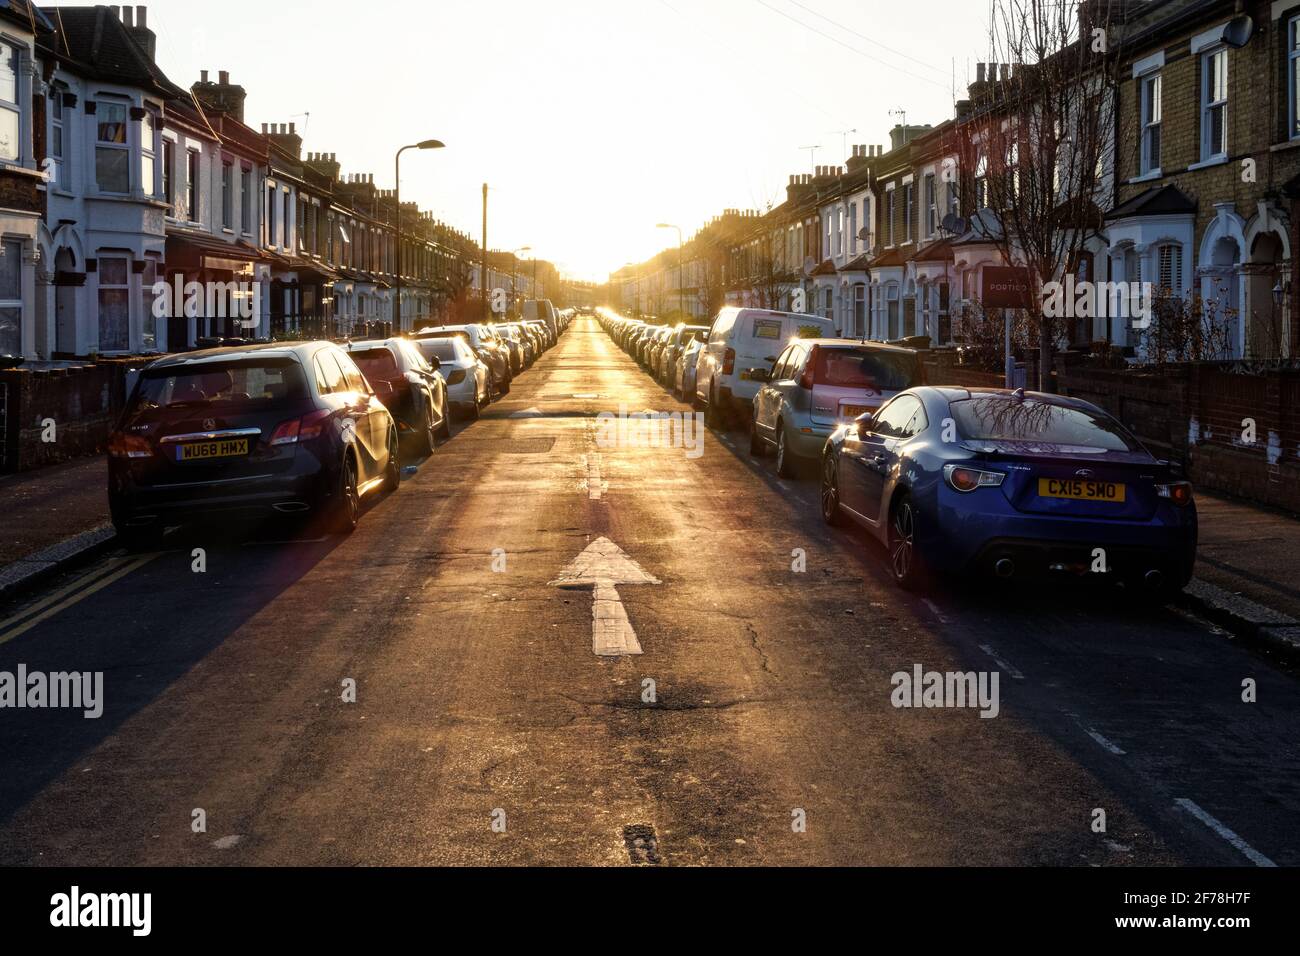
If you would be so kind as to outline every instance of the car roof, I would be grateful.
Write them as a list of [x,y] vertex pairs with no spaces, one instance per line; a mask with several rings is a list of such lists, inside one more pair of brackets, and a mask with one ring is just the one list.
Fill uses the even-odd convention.
[[820,347],[865,347],[874,351],[902,353],[916,355],[918,350],[869,340],[865,341],[855,338],[810,338],[797,338],[800,343],[816,345]]
[[221,347],[194,351],[160,358],[149,364],[149,370],[201,364],[210,364],[255,357],[294,358],[304,362],[321,349],[334,346],[331,342],[322,340],[304,343],[260,343],[249,345]]

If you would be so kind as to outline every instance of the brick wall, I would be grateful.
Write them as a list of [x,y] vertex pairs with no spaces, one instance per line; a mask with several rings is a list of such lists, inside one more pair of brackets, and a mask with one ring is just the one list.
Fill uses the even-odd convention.
[[[102,453],[110,432],[124,404],[128,363],[104,362],[98,364],[59,369],[30,369],[21,367],[0,372],[0,389],[5,397],[2,440],[4,447],[0,471],[24,471],[82,456]],[[45,441],[47,418],[54,421],[54,442]]]

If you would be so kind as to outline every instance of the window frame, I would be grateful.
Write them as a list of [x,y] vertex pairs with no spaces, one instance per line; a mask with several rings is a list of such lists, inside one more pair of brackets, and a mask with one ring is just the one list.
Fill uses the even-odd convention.
[[[124,98],[103,97],[95,99],[95,183],[98,192],[110,195],[129,195],[132,187],[132,170],[130,134],[130,102]],[[125,182],[122,189],[112,188],[101,180],[100,156],[107,153],[125,154]],[[121,141],[103,139],[103,129],[105,125],[103,115],[108,109],[121,110]]]
[[[1139,77],[1140,89],[1139,101],[1140,117],[1140,148],[1139,171],[1140,175],[1152,175],[1159,174],[1161,170],[1163,107],[1163,81],[1161,72],[1154,71]],[[1151,135],[1154,129],[1156,144],[1152,149]]]
[[[1202,52],[1199,57],[1200,71],[1199,93],[1200,137],[1200,161],[1204,163],[1227,158],[1228,152],[1228,111],[1230,96],[1229,86],[1228,47],[1219,45]],[[1223,99],[1211,100],[1210,86],[1212,78],[1209,65],[1214,59],[1222,57],[1221,77],[1223,90]],[[1211,150],[1211,134],[1210,117],[1215,109],[1220,110],[1221,149]]]

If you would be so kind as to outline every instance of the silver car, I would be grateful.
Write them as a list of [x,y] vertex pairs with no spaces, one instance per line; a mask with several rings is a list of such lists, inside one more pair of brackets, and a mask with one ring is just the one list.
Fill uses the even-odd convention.
[[696,365],[703,343],[701,339],[692,338],[676,358],[672,380],[673,391],[679,397],[686,400],[694,395],[696,380]]
[[490,403],[490,370],[477,356],[466,340],[460,336],[417,339],[412,342],[427,359],[437,358],[439,369],[445,381],[448,403],[456,412],[472,421],[479,417],[480,409]]
[[899,392],[925,383],[919,355],[913,350],[885,344],[838,339],[792,339],[771,368],[750,368],[747,378],[763,383],[754,399],[750,452],[760,458],[774,445],[778,475],[788,478],[796,476],[799,462],[819,459],[828,438],[837,427],[875,410]]

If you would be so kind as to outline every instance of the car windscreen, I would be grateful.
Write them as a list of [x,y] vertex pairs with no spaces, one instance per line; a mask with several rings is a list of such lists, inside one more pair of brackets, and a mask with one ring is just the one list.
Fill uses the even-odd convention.
[[387,347],[363,350],[355,350],[348,353],[364,374],[368,381],[387,381],[400,377],[402,373],[392,352]]
[[258,358],[202,363],[189,366],[172,366],[145,371],[141,376],[137,401],[141,405],[161,408],[206,406],[214,409],[253,408],[300,401],[307,397],[306,383],[300,364],[293,358]]
[[915,355],[903,352],[886,352],[871,349],[820,347],[817,349],[814,381],[818,384],[839,387],[900,391],[920,384],[919,364]]
[[1115,420],[1080,409],[1029,399],[1017,400],[998,395],[953,401],[950,406],[961,434],[968,439],[996,442],[1025,442],[1094,448],[1110,451],[1139,451],[1140,447]]

